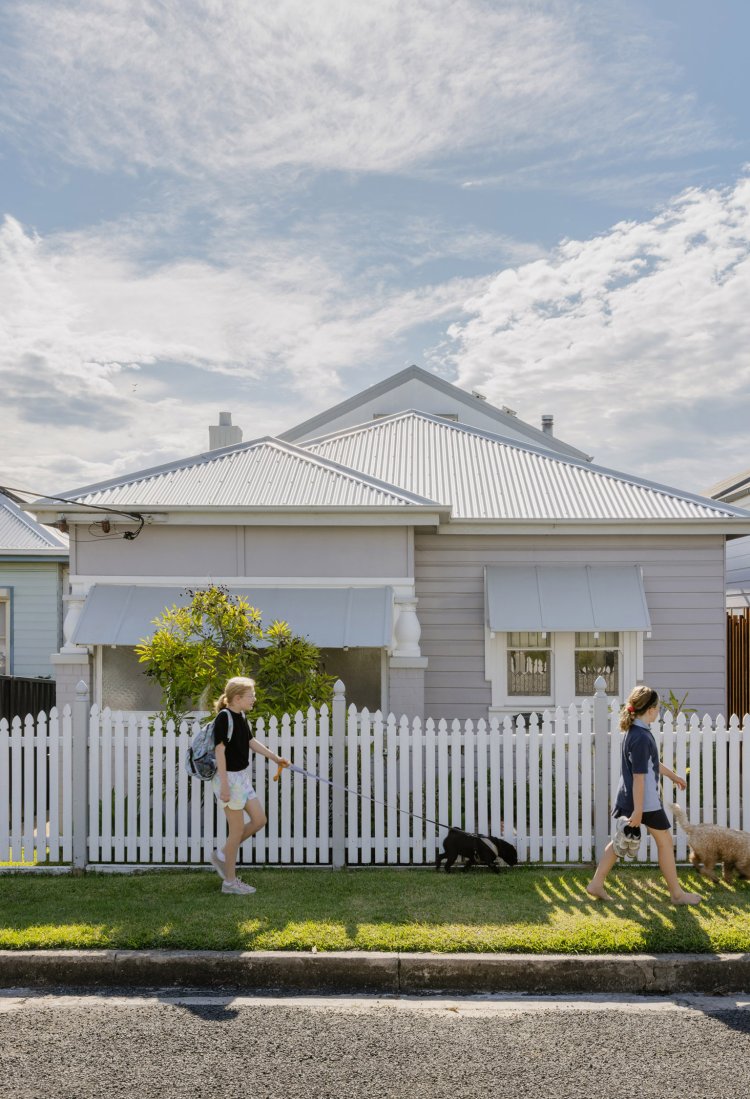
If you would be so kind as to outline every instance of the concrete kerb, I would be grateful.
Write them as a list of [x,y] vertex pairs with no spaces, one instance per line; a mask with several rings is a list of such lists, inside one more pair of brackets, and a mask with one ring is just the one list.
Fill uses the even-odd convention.
[[0,951],[0,988],[103,988],[132,989],[201,988],[259,992],[403,995],[434,993],[477,995],[508,993],[549,994],[582,993],[663,994],[694,993],[725,995],[750,991],[750,954],[622,955],[569,956],[565,955],[473,954],[444,955],[371,952],[332,953],[90,950],[10,951]]

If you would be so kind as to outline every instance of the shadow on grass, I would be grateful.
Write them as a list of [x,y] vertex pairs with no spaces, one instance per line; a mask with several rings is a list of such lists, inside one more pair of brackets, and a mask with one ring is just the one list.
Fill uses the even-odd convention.
[[743,882],[729,887],[722,881],[714,885],[695,872],[682,872],[680,876],[685,888],[702,896],[704,900],[698,905],[674,905],[658,868],[651,866],[614,870],[607,879],[607,891],[613,899],[609,902],[593,901],[584,889],[592,874],[576,870],[566,874],[554,872],[537,881],[536,888],[551,920],[566,914],[573,919],[579,919],[582,905],[589,907],[590,919],[586,938],[590,950],[599,942],[606,946],[613,934],[635,941],[644,952],[679,952],[683,953],[746,952],[750,944],[750,884]]

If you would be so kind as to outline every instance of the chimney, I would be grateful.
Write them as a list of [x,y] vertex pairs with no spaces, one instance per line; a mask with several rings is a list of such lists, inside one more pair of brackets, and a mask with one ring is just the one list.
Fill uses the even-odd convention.
[[232,425],[232,413],[227,411],[221,411],[219,415],[219,425],[209,425],[209,450],[215,450],[242,442],[242,428]]
[[550,414],[545,414],[541,416],[542,431],[547,434],[553,435],[553,429],[554,417]]

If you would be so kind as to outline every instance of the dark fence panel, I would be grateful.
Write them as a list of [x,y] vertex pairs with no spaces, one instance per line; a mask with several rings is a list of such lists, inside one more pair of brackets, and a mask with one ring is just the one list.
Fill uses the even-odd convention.
[[728,691],[727,708],[728,715],[735,714],[742,718],[744,714],[750,712],[750,608],[746,608],[741,611],[727,614]]
[[56,685],[54,680],[48,679],[7,676],[0,676],[0,719],[6,718],[10,721],[16,716],[23,718],[29,713],[36,715],[42,711],[47,712],[56,705]]

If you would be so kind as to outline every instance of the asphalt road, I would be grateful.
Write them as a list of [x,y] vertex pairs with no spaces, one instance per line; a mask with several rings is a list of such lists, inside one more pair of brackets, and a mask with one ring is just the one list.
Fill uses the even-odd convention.
[[631,1099],[746,1099],[750,1091],[750,999],[685,997],[677,1000],[582,998],[454,1000],[281,999],[177,994],[56,996],[9,991],[0,994],[0,1093],[4,1099],[47,1099],[215,1097],[266,1099],[523,1099]]

